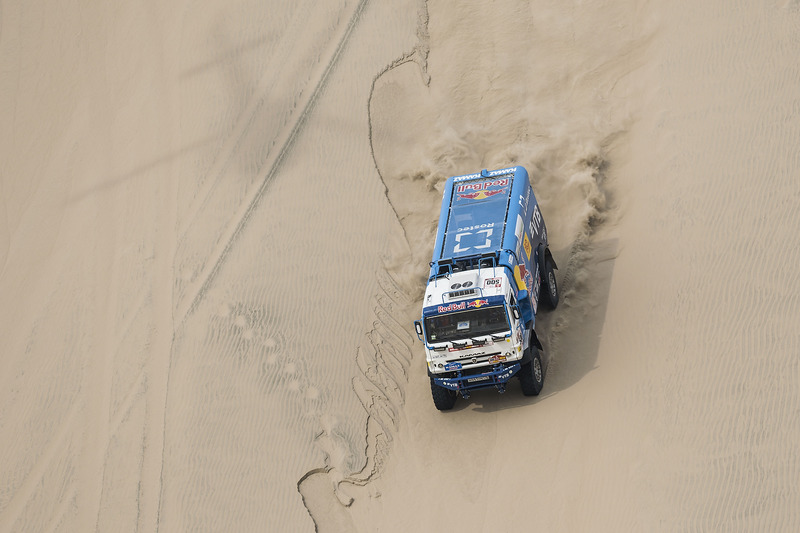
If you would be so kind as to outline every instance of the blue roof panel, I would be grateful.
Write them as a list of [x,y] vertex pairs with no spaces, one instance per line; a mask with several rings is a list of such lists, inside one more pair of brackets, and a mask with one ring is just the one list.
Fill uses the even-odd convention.
[[512,187],[513,174],[486,177],[479,174],[465,177],[462,181],[454,181],[453,186],[449,214],[443,245],[440,257],[456,257],[478,254],[501,249],[505,223],[505,219]]

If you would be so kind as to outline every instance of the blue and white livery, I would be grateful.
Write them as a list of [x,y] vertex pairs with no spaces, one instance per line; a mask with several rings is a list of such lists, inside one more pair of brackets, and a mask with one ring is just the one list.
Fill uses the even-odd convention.
[[543,349],[533,329],[540,302],[554,309],[559,301],[554,270],[556,266],[548,247],[546,228],[525,167],[515,167],[451,177],[446,182],[428,282],[423,302],[422,319],[414,322],[418,336],[424,343],[434,403],[440,411],[452,408],[458,395],[468,399],[471,390],[492,386],[504,393],[508,380],[517,375],[525,395],[538,395],[543,385],[544,369],[539,351]]

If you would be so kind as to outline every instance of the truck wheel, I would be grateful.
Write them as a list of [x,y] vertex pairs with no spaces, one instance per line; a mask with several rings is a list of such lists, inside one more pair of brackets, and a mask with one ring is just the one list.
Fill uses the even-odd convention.
[[522,366],[519,372],[519,377],[523,394],[526,396],[537,396],[541,391],[543,387],[544,373],[539,352],[535,347],[531,347],[535,352],[530,361]]
[[457,392],[452,390],[436,385],[432,377],[430,378],[432,395],[435,406],[438,410],[443,411],[452,409],[457,399]]
[[542,300],[545,305],[550,309],[554,309],[558,306],[559,298],[558,289],[556,281],[556,277],[554,271],[554,263],[551,257],[548,255],[545,261],[545,267],[543,283]]

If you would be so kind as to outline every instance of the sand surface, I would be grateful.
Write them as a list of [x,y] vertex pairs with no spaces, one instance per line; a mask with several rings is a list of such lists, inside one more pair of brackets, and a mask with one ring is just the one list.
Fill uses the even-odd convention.
[[[672,2],[646,0],[495,2],[359,1],[114,3],[3,0],[0,9],[0,531],[800,531],[800,4],[797,0]],[[536,320],[550,360],[543,395],[526,399],[515,383],[504,395],[484,390],[445,414],[432,406],[422,350],[410,322],[418,316],[444,181],[449,175],[515,164],[528,167],[550,234],[562,295],[560,307]]]

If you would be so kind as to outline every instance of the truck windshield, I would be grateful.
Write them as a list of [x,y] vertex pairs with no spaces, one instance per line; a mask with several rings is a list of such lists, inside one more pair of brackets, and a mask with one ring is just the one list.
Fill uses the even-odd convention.
[[504,306],[493,306],[442,315],[427,317],[425,321],[426,336],[429,343],[438,343],[492,334],[510,330]]

